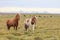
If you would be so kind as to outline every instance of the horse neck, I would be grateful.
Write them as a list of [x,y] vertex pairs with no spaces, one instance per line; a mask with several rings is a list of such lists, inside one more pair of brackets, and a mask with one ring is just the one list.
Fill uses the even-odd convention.
[[19,19],[15,18],[14,21],[18,22],[18,20]]

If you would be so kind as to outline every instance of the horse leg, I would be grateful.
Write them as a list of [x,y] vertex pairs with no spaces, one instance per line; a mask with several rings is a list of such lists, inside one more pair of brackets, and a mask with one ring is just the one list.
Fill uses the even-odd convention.
[[16,25],[16,29],[17,31],[17,27]]
[[15,27],[14,25],[14,29],[15,31]]
[[10,26],[7,26],[7,29],[10,30]]
[[19,25],[15,24],[13,26],[15,31],[16,29],[17,31],[17,26]]
[[32,29],[34,32],[35,25],[32,25]]
[[27,31],[29,26],[25,24],[25,26],[24,26],[26,31]]
[[15,26],[16,30],[17,30],[18,25]]

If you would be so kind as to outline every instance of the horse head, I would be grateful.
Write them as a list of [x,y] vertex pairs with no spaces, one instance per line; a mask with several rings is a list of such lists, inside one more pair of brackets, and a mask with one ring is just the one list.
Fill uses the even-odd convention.
[[19,20],[20,19],[20,15],[17,13],[15,17],[16,20]]
[[31,20],[31,23],[34,24],[35,23],[36,24],[37,17],[35,16],[33,16]]

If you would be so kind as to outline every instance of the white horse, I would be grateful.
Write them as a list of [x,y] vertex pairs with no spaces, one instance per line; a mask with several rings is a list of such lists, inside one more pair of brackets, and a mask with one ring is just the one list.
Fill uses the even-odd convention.
[[33,32],[34,30],[37,18],[36,16],[35,16],[31,18],[27,18],[24,22],[24,27],[26,31],[30,28],[32,28]]

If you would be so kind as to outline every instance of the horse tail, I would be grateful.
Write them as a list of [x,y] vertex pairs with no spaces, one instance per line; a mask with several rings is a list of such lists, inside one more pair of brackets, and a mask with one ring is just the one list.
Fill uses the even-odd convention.
[[7,20],[7,24],[9,21],[10,20]]
[[8,19],[6,24],[7,26],[8,31],[10,28],[10,27],[8,23],[9,23],[9,21]]
[[8,27],[9,23],[9,20],[7,20],[6,24]]

